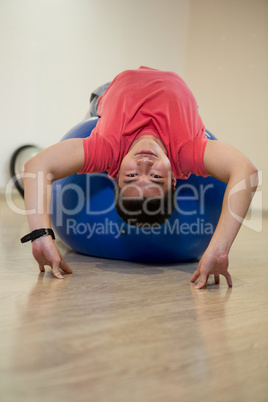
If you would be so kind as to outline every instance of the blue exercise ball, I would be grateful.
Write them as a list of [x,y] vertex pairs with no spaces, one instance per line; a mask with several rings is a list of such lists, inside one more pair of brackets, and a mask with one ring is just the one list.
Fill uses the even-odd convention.
[[[177,206],[172,215],[160,228],[148,229],[142,229],[127,225],[117,214],[114,203],[114,181],[109,178],[107,173],[82,175],[75,174],[57,181],[53,185],[53,190],[51,208],[51,216],[52,224],[57,234],[66,245],[79,253],[97,257],[133,261],[166,263],[170,263],[195,260],[201,256],[207,247],[215,229],[221,212],[221,207],[226,185],[212,177],[203,178],[192,174],[188,180],[177,180],[176,188]],[[88,137],[97,124],[98,118],[94,117],[79,124],[66,134],[63,139]],[[208,139],[216,139],[212,134],[206,131]]]

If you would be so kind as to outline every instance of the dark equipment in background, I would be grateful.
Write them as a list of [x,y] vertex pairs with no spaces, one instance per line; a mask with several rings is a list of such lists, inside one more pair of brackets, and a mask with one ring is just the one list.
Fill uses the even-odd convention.
[[23,178],[24,166],[27,161],[33,157],[42,150],[41,148],[35,145],[24,145],[15,150],[15,151],[12,156],[10,162],[10,174],[14,181],[14,184],[17,189],[23,198],[24,198],[24,189]]

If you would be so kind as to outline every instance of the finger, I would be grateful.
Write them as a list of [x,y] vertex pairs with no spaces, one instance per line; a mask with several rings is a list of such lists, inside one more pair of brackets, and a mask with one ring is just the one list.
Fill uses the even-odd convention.
[[64,277],[61,273],[59,269],[53,269],[52,272],[53,276],[58,279],[64,279]]
[[60,266],[60,267],[65,273],[70,274],[72,274],[72,270],[68,264],[66,263],[62,257],[61,255]]
[[45,272],[45,270],[44,265],[40,264],[39,265],[40,272]]
[[205,272],[203,274],[202,272],[198,283],[195,287],[195,288],[200,289],[204,287],[206,285],[208,278],[209,275]]
[[197,269],[192,276],[190,281],[193,282],[195,282],[198,278],[200,276],[200,272],[199,269]]
[[220,275],[216,274],[214,276],[215,284],[219,284],[220,282]]
[[61,272],[60,273],[59,264],[60,262],[59,261],[55,261],[52,266],[52,272],[53,276],[59,279],[64,279],[64,278]]
[[229,287],[232,287],[232,280],[231,276],[229,272],[227,272],[226,277],[225,275],[227,283]]

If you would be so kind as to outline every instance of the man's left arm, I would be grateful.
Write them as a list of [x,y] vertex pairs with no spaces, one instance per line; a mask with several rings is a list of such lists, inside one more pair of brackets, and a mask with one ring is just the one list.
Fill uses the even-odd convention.
[[205,252],[200,261],[197,269],[191,278],[191,282],[195,282],[199,278],[196,288],[202,288],[206,285],[209,275],[213,274],[215,278],[215,283],[219,283],[221,275],[225,276],[228,285],[232,287],[232,281],[230,273],[228,271],[228,257],[231,246],[240,228],[245,217],[258,184],[258,171],[250,161],[238,150],[227,144],[217,140],[209,140],[206,146],[204,157],[204,164],[207,171],[210,175],[228,184],[227,185],[223,201],[222,209],[219,221],[208,247]]

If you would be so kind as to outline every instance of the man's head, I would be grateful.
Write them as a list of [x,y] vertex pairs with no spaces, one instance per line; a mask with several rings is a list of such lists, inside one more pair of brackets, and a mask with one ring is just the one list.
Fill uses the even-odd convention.
[[167,152],[162,142],[153,136],[145,135],[134,141],[121,164],[117,180],[118,187],[115,195],[117,212],[127,223],[136,226],[151,226],[154,224],[162,225],[171,214],[175,206],[174,195],[176,180],[171,168],[171,164],[167,156]]

